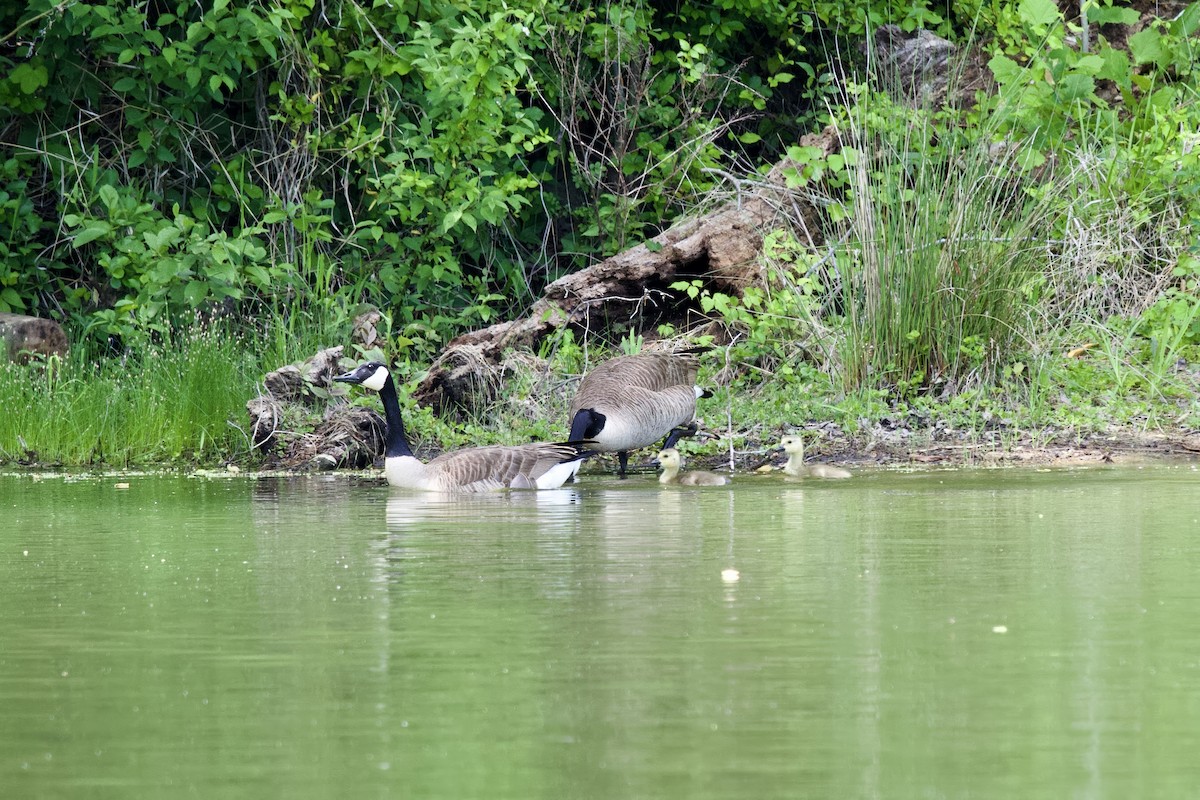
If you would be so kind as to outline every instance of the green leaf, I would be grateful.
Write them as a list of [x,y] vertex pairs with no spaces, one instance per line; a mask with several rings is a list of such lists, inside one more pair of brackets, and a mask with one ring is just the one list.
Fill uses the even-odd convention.
[[441,228],[442,232],[447,232],[457,224],[463,215],[463,211],[460,209],[454,209],[447,213],[443,220]]
[[198,305],[208,296],[208,284],[203,281],[195,280],[188,283],[184,291],[184,297],[188,304],[194,307]]
[[1026,147],[1021,149],[1017,154],[1016,158],[1016,162],[1026,171],[1037,168],[1045,164],[1046,160],[1046,156],[1041,152],[1035,149]]
[[1131,25],[1139,22],[1140,14],[1136,9],[1129,8],[1107,7],[1090,7],[1087,14],[1089,23],[1098,25],[1113,24]]
[[106,184],[97,189],[100,199],[109,210],[111,212],[117,205],[119,201],[119,194],[113,186]]
[[1171,23],[1171,27],[1178,36],[1185,39],[1190,37],[1200,29],[1200,3],[1193,2],[1189,4],[1185,10]]
[[1063,78],[1058,87],[1059,94],[1064,100],[1073,101],[1087,99],[1093,96],[1095,85],[1094,79],[1089,75],[1069,74]]
[[653,240],[647,240],[645,243],[647,250],[652,253],[657,253],[663,250],[663,244]]
[[1024,70],[1017,62],[1003,55],[998,54],[988,61],[988,66],[997,82],[1003,85],[1013,83],[1022,77]]
[[811,146],[791,146],[787,148],[786,153],[789,158],[802,164],[808,164],[824,158],[824,152],[821,147]]
[[46,68],[42,66],[33,66],[27,63],[22,63],[12,70],[8,77],[9,81],[16,83],[23,94],[33,94],[39,89],[45,87],[48,83],[48,77]]
[[25,310],[26,305],[15,289],[9,287],[0,292],[0,300],[11,309]]
[[1159,63],[1163,59],[1165,54],[1162,45],[1162,38],[1160,32],[1152,28],[1148,28],[1128,38],[1128,44],[1136,64]]
[[135,78],[130,76],[126,76],[117,80],[113,85],[113,89],[118,92],[125,93],[130,91],[139,85],[139,81]]
[[1026,24],[1033,26],[1049,26],[1061,20],[1058,9],[1053,0],[1021,0],[1018,6],[1018,11],[1021,18]]
[[112,229],[108,222],[101,221],[90,221],[82,231],[74,236],[72,240],[73,247],[77,249],[90,242],[105,236],[110,233]]
[[1104,54],[1104,66],[1096,73],[1096,77],[1105,80],[1112,80],[1123,88],[1129,88],[1132,71],[1132,67],[1125,52],[1112,48],[1107,48]]
[[1104,66],[1104,59],[1098,55],[1086,55],[1077,59],[1072,69],[1074,72],[1091,75],[1097,75]]

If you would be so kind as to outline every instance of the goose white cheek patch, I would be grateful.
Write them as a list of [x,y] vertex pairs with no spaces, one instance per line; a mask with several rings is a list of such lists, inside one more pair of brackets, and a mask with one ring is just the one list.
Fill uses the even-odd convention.
[[383,367],[379,367],[371,376],[362,382],[363,387],[376,391],[380,391],[383,387],[386,381],[388,374],[387,370]]

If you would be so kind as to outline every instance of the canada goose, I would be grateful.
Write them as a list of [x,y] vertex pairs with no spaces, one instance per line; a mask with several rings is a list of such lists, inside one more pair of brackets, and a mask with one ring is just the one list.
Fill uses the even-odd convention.
[[695,471],[680,473],[683,463],[683,459],[679,451],[674,448],[667,448],[658,453],[656,460],[663,469],[658,481],[663,484],[676,484],[690,486],[714,486],[725,485],[730,482],[728,477],[705,471]]
[[378,392],[384,407],[386,422],[385,474],[389,485],[415,489],[438,491],[474,492],[502,489],[550,489],[559,487],[577,471],[582,460],[591,455],[582,442],[538,443],[514,446],[488,446],[463,449],[443,454],[426,463],[420,462],[413,453],[407,439],[393,379],[384,364],[371,360],[351,372],[333,377],[335,381],[360,385]]
[[844,469],[822,464],[804,465],[804,447],[803,438],[798,435],[789,435],[783,437],[779,446],[775,450],[781,450],[789,456],[784,468],[785,475],[796,477],[809,477],[833,479],[843,479],[852,477],[852,473]]
[[680,437],[695,434],[697,429],[694,419],[697,398],[707,395],[695,382],[699,367],[698,349],[676,353],[644,353],[613,358],[597,366],[582,380],[569,412],[571,418],[570,439],[594,442],[590,447],[597,452],[617,452],[619,460],[619,476],[625,477],[629,451],[653,444],[664,438],[663,449],[672,447]]

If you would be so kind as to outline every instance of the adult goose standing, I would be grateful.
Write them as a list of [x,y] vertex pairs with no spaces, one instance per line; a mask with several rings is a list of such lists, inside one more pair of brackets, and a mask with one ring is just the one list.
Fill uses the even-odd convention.
[[681,473],[684,459],[676,448],[668,448],[659,452],[656,460],[663,469],[658,481],[663,484],[676,484],[688,486],[716,486],[725,485],[730,482],[728,477],[705,471],[692,471]]
[[703,348],[672,353],[646,353],[615,357],[598,365],[582,380],[569,412],[571,423],[569,440],[590,440],[592,449],[598,452],[617,452],[619,461],[619,476],[625,477],[629,451],[655,444],[665,437],[661,448],[670,448],[683,436],[696,434],[695,412],[697,399],[707,395],[695,382],[699,367],[698,354]]
[[805,456],[803,438],[798,435],[788,435],[783,437],[780,444],[775,450],[784,452],[789,456],[784,468],[784,474],[794,477],[808,477],[834,479],[844,479],[852,477],[852,473],[844,469],[822,464],[804,465]]
[[440,455],[425,464],[415,457],[407,439],[394,382],[386,365],[372,360],[350,372],[334,377],[335,381],[360,385],[379,393],[385,411],[386,427],[385,473],[389,485],[413,489],[456,492],[478,492],[502,489],[556,489],[574,475],[583,459],[592,454],[582,442],[540,443],[512,446],[487,446],[462,449]]

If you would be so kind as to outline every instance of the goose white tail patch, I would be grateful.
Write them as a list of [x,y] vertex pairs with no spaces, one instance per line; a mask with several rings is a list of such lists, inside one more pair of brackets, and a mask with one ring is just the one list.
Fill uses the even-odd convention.
[[570,462],[557,464],[537,479],[536,483],[537,489],[552,489],[561,487],[567,480],[574,476],[580,465],[579,460]]

